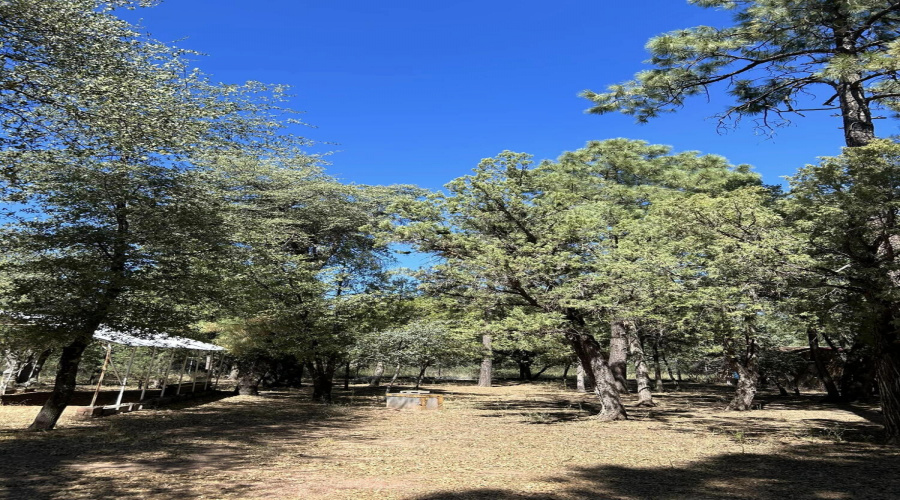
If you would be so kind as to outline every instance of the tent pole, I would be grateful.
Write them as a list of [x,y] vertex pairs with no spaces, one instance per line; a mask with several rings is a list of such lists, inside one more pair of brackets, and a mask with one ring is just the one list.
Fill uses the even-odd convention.
[[161,388],[160,399],[164,396],[168,383],[168,376],[171,366],[174,361],[175,353],[176,350],[173,347],[169,362],[166,366],[165,371],[163,377],[162,390]]
[[185,369],[187,365],[189,357],[189,351],[188,351],[185,358],[180,371],[178,382],[178,387],[176,391],[176,395],[180,395],[180,392],[183,378]]
[[149,379],[155,359],[156,352],[157,348],[154,346],[151,351],[151,355],[149,363],[143,379],[142,389],[139,401],[144,401],[146,391],[149,384]]
[[131,355],[128,364],[126,368],[125,374],[122,380],[120,389],[115,406],[117,408],[121,405],[129,374],[133,364],[136,352],[137,347],[133,345]]
[[217,390],[218,383],[219,379],[223,365],[225,356],[224,352],[223,351],[220,355],[219,363],[218,368],[216,372],[216,376],[213,388],[215,390]]
[[94,406],[97,400],[106,371],[111,355],[111,348],[112,344],[108,342],[107,346],[107,350],[103,365],[102,366],[97,386],[91,401],[90,408]]

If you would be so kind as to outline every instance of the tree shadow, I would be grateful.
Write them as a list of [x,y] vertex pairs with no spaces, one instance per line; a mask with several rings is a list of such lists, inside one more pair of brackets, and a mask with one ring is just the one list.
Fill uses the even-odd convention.
[[[327,448],[309,446],[325,432],[348,430],[365,423],[366,419],[338,405],[323,405],[310,402],[308,394],[292,391],[231,399],[226,402],[188,401],[158,410],[147,410],[97,419],[83,425],[67,427],[44,433],[9,431],[0,436],[0,497],[29,499],[48,498],[102,498],[150,496],[170,498],[195,498],[204,494],[214,497],[240,497],[253,486],[253,480],[222,480],[223,475],[230,477],[258,468],[272,457],[287,450],[300,461],[327,460]],[[209,490],[198,493],[197,482]]]
[[801,499],[895,499],[900,488],[900,451],[888,448],[864,447],[846,444],[796,446],[781,450],[775,455],[744,453],[723,454],[686,465],[647,468],[616,465],[571,468],[566,476],[547,477],[545,481],[557,485],[553,493],[536,495],[499,489],[479,489],[439,493],[419,497],[420,500],[504,499],[593,499],[604,498],[627,499],[758,499],[762,500]]

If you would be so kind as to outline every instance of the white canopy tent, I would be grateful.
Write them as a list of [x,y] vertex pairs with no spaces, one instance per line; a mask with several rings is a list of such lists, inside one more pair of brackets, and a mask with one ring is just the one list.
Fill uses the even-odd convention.
[[[107,352],[90,407],[94,406],[98,397],[107,368],[111,363],[112,344],[116,344],[131,347],[132,351],[124,376],[120,380],[121,384],[115,407],[122,407],[122,401],[134,360],[136,349],[140,347],[151,347],[155,356],[156,349],[171,349],[172,353],[166,366],[163,381],[160,397],[164,396],[166,391],[169,371],[177,350],[216,352],[225,350],[221,346],[181,337],[173,336],[162,333],[122,332],[105,327],[101,327],[93,335],[94,339],[107,343]],[[176,395],[181,393],[181,384],[190,356],[186,355],[180,371]],[[147,368],[147,372],[140,396],[140,401],[144,400],[150,372],[153,364],[151,359],[151,363]],[[196,369],[195,368],[191,393],[196,390]],[[220,372],[224,355],[220,355],[218,366]],[[207,389],[209,381],[208,375],[204,383],[203,391]],[[217,387],[218,376],[213,388]]]

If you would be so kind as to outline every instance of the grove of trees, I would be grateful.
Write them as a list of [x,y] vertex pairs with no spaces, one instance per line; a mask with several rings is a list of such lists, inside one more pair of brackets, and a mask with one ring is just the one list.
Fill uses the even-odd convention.
[[[628,372],[635,376],[638,405],[654,406],[653,392],[663,390],[663,370],[674,383],[695,364],[715,365],[718,374],[735,382],[728,409],[750,411],[764,379],[779,385],[792,365],[788,347],[806,346],[817,376],[834,403],[879,398],[888,441],[900,442],[900,144],[875,136],[874,115],[897,107],[899,1],[691,0],[699,6],[733,10],[733,26],[683,29],[650,40],[651,68],[603,93],[585,92],[594,113],[623,112],[645,121],[721,84],[735,101],[721,115],[723,124],[749,115],[764,127],[813,109],[834,110],[842,117],[846,147],[841,155],[799,168],[786,189],[767,185],[748,165],[732,165],[723,157],[622,138],[592,141],[553,160],[535,161],[526,153],[503,151],[434,193],[409,185],[375,186],[344,183],[326,174],[323,158],[306,152],[309,142],[289,133],[297,122],[281,86],[213,84],[201,71],[189,69],[189,53],[153,40],[117,16],[115,10],[142,6],[127,0],[14,0],[0,3],[0,135],[2,218],[0,229],[0,351],[27,385],[38,366],[56,366],[52,392],[30,429],[52,430],[76,389],[76,377],[95,331],[103,326],[139,333],[166,332],[214,341],[227,349],[239,393],[255,394],[261,384],[296,384],[308,377],[315,401],[331,402],[335,377],[372,369],[371,385],[394,386],[402,369],[415,369],[417,388],[431,369],[482,364],[481,385],[490,385],[492,363],[511,360],[524,381],[537,377],[549,366],[574,367],[599,402],[598,420],[627,419]],[[399,269],[396,252],[417,252],[432,257],[428,266]],[[841,364],[837,374],[826,365],[826,351]]]

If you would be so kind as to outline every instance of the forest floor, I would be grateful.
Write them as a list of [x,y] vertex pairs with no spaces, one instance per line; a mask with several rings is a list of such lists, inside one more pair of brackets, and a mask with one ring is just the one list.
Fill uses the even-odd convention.
[[730,391],[726,386],[688,386],[685,390],[655,395],[658,407],[646,409],[633,406],[634,398],[628,397],[630,420],[609,423],[590,418],[596,409],[593,397],[563,390],[558,384],[506,384],[485,389],[466,385],[436,385],[423,388],[445,394],[445,409],[438,411],[384,409],[383,393],[361,386],[339,391],[335,405],[312,404],[304,390],[266,392],[257,397],[231,397],[159,410],[146,410],[82,422],[65,413],[57,430],[45,433],[22,433],[39,408],[32,406],[0,406],[0,498],[33,499],[143,498],[426,499],[691,499],[714,498],[747,499],[887,499],[900,497],[900,449],[881,446],[878,408],[863,405],[839,406],[819,404],[820,394],[779,398],[767,393],[761,394],[762,409],[743,413],[722,411]]

